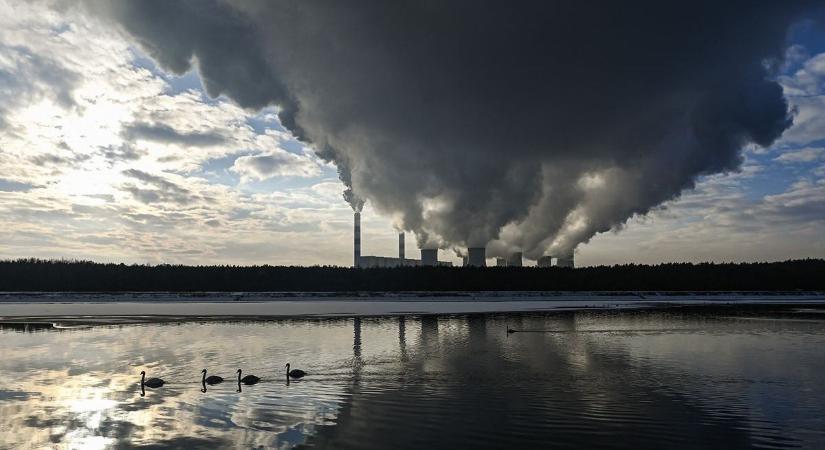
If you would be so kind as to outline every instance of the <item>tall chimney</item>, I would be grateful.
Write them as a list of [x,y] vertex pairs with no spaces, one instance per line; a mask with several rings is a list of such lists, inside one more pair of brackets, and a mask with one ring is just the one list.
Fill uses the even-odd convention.
[[399,241],[399,260],[401,265],[404,265],[405,255],[405,234],[404,232],[400,232],[398,237]]
[[361,246],[360,219],[360,213],[355,211],[354,216],[354,262],[353,267],[356,268],[360,267]]

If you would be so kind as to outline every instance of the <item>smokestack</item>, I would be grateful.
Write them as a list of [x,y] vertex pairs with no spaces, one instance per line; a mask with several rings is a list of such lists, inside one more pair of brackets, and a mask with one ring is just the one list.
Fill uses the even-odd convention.
[[514,252],[509,255],[509,256],[507,260],[507,266],[514,267],[522,267],[522,252]]
[[400,232],[398,237],[399,241],[399,258],[401,265],[404,265],[405,255],[405,234],[404,232]]
[[467,265],[475,267],[486,267],[486,248],[482,247],[480,248],[468,248],[468,256]]
[[354,216],[354,262],[353,267],[356,268],[360,267],[361,246],[360,219],[360,213],[355,211]]
[[437,266],[437,255],[438,249],[421,249],[421,266]]

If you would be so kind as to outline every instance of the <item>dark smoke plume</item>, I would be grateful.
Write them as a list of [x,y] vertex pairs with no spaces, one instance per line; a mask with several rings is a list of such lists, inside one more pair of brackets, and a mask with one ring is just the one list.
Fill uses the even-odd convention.
[[698,176],[739,169],[743,145],[770,145],[791,123],[791,114],[770,68],[780,66],[789,26],[801,19],[818,19],[823,13],[815,3],[784,1],[546,1],[489,2],[464,0],[412,1],[219,0],[177,1],[154,0],[87,0],[88,11],[119,23],[163,68],[180,74],[196,66],[210,95],[226,95],[248,109],[278,105],[282,124],[338,166],[348,199],[357,211],[366,199],[380,211],[401,216],[404,228],[416,232],[420,244],[445,248],[489,245],[489,257],[520,249],[529,258],[568,252],[597,233],[618,227],[635,214],[643,214],[693,186]]

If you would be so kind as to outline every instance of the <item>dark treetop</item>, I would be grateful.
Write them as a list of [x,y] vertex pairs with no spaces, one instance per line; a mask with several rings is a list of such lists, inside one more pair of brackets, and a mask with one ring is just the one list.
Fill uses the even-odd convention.
[[543,291],[683,290],[702,291],[725,290],[825,290],[825,259],[793,260],[769,263],[723,263],[638,265],[634,264],[567,269],[557,268],[497,268],[412,267],[389,269],[359,269],[325,266],[302,267],[264,266],[211,266],[103,264],[83,261],[21,259],[13,261],[0,261],[0,291],[285,291],[308,292],[355,291]]

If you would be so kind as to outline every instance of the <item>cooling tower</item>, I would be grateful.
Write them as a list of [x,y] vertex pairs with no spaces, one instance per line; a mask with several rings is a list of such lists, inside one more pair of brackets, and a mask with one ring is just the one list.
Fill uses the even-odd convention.
[[515,252],[510,254],[507,260],[507,266],[512,267],[522,267],[522,252]]
[[574,256],[572,252],[563,256],[559,256],[557,259],[557,267],[564,268],[574,268]]
[[486,248],[480,247],[482,248],[468,248],[468,254],[467,265],[474,267],[486,267]]
[[421,249],[421,266],[436,266],[438,262],[437,258],[437,254],[438,250],[436,249]]
[[360,267],[361,246],[360,237],[361,237],[360,230],[360,213],[355,211],[354,216],[354,262],[353,267],[357,268]]
[[552,266],[552,256],[543,256],[538,259],[537,264],[538,267],[542,267],[543,268]]

